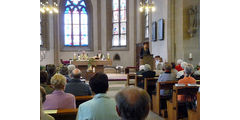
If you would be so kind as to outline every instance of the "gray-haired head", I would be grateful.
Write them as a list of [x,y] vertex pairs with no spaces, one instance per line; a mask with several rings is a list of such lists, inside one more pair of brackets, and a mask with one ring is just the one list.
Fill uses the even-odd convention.
[[150,71],[151,70],[151,66],[149,64],[145,64],[144,67],[144,71]]
[[182,59],[178,59],[177,61],[177,65],[181,64],[183,61]]
[[81,73],[83,73],[77,68],[75,68],[72,72],[72,77],[76,79],[79,79],[81,77]]
[[171,72],[172,68],[172,65],[169,63],[164,63],[164,67],[165,71]]
[[150,98],[150,97],[146,91],[140,88],[134,87],[127,87],[116,94],[115,98],[117,105],[117,111],[120,117],[124,120],[144,120],[147,116],[149,112]]
[[193,72],[194,68],[193,69],[193,65],[189,64],[188,63],[185,67],[184,71],[186,75],[186,76],[190,76]]
[[140,65],[139,67],[139,71],[146,69],[145,68],[145,66],[144,65]]
[[182,62],[181,65],[181,66],[184,70],[185,68],[186,67],[188,63],[186,62]]
[[68,64],[68,69],[69,73],[73,73],[71,72],[76,68],[75,65],[71,64],[69,66]]

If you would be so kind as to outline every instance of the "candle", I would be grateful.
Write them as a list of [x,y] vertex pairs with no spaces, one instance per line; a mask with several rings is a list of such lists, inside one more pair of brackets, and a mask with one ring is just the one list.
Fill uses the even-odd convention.
[[191,60],[192,56],[192,53],[189,53],[189,57]]

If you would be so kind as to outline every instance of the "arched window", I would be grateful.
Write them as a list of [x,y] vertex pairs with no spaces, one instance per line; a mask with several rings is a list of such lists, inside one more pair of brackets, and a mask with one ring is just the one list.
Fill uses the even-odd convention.
[[112,46],[115,47],[123,47],[127,46],[127,12],[126,8],[127,10],[126,0],[112,0],[112,6],[113,14],[112,12],[113,16],[112,21],[113,26],[112,37]]
[[85,0],[66,0],[65,4],[64,19],[64,46],[88,46],[89,44],[88,25],[88,14],[86,6]]
[[[147,8],[145,11],[144,9],[145,15],[145,39],[148,39],[149,37],[149,12]],[[148,3],[149,1],[150,0],[145,0],[145,3]]]

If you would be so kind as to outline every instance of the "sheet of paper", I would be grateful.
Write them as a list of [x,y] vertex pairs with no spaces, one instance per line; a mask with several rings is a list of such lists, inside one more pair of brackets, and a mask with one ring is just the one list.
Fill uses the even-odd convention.
[[56,114],[57,112],[57,110],[44,110],[44,113],[49,114]]

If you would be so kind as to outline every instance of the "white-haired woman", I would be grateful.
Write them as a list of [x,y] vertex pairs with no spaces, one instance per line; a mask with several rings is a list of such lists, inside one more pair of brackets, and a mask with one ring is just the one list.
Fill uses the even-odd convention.
[[178,71],[182,71],[184,68],[181,67],[182,62],[185,62],[181,59],[178,59],[177,62],[177,66],[176,64],[175,69]]
[[65,93],[64,91],[66,83],[66,79],[63,75],[59,74],[55,74],[51,79],[51,83],[55,90],[50,94],[46,96],[46,100],[43,105],[43,107],[45,110],[49,110],[64,109],[69,109],[76,108],[75,99],[74,95],[73,95],[69,93]]
[[[144,67],[144,71],[141,73],[142,77],[140,78],[140,82],[138,84],[139,87],[144,88],[144,81],[142,81],[146,78],[151,78],[155,77],[156,73],[156,72],[151,70],[151,66],[149,64],[145,64]],[[155,85],[149,85],[148,88],[148,92],[150,96],[152,95],[152,91],[155,89]]]
[[135,73],[138,75],[142,75],[143,71],[144,73],[145,66],[144,65],[140,65],[139,67],[139,71]]
[[186,66],[188,63],[186,62],[182,62],[181,64],[181,68],[183,68],[181,71],[177,72],[176,78],[179,80],[183,78],[184,78],[184,70]]

